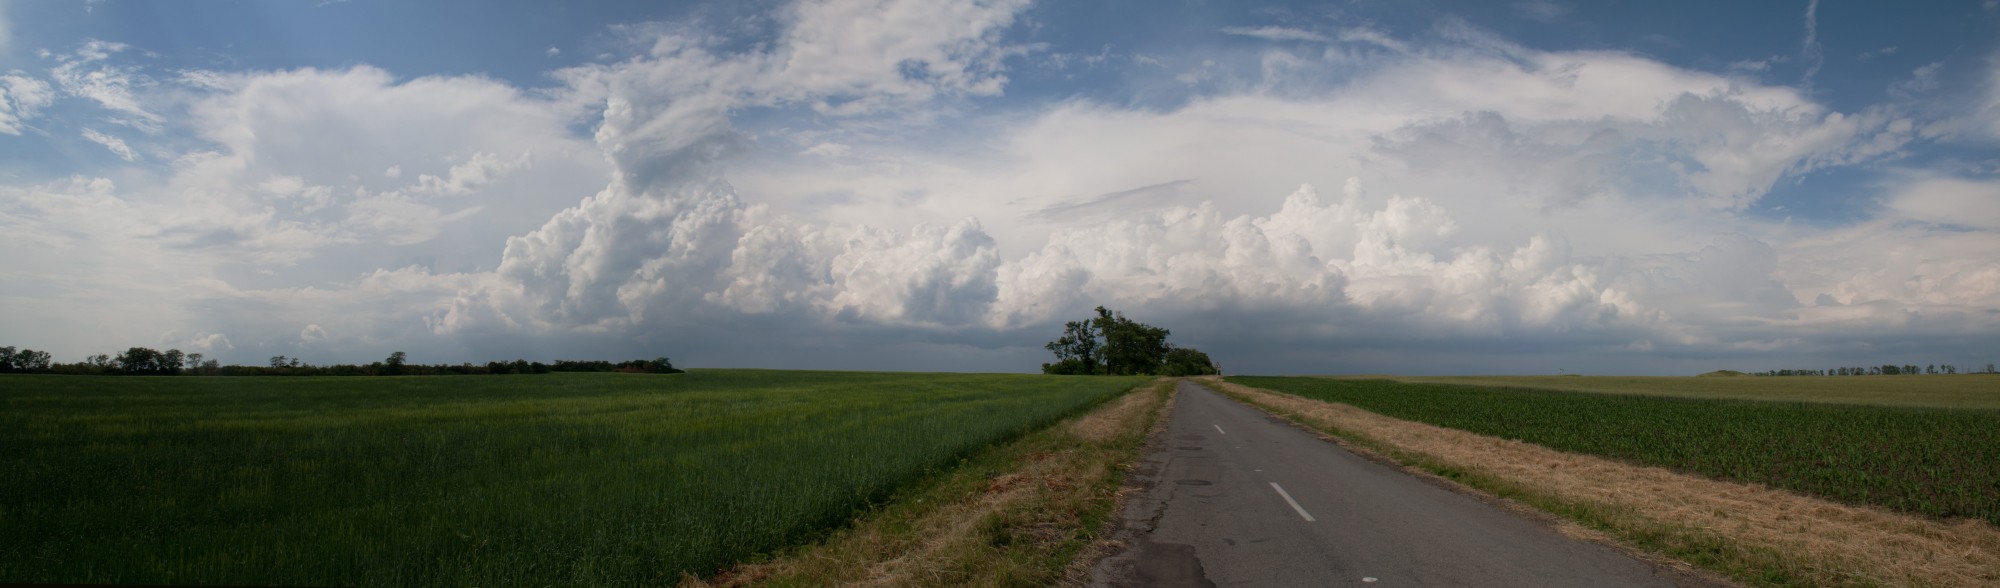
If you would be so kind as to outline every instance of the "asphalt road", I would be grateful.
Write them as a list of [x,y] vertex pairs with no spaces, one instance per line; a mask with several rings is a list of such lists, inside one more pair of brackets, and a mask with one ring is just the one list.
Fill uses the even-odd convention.
[[1093,584],[1100,586],[1482,586],[1585,587],[1707,585],[1704,581],[1629,556],[1610,546],[1567,538],[1543,523],[1358,456],[1267,414],[1184,380],[1164,436],[1134,476],[1145,480],[1122,514],[1128,551],[1103,560],[1094,571]]

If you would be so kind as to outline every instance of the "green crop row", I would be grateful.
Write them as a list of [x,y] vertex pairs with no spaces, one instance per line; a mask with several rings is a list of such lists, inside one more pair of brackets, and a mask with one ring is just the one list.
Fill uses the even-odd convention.
[[1383,415],[1642,464],[1773,486],[1849,503],[1870,505],[1943,518],[1978,518],[2000,525],[2000,411],[1909,408],[1628,396],[1518,389],[1313,378],[1229,377],[1230,382],[1316,399],[1348,404]]
[[473,378],[113,378],[42,376],[0,376],[0,577],[0,582],[292,585],[663,585],[822,535],[929,472],[949,468],[979,449],[1053,422],[1134,387],[1141,379],[987,375],[891,374],[703,370],[681,375],[567,374]]

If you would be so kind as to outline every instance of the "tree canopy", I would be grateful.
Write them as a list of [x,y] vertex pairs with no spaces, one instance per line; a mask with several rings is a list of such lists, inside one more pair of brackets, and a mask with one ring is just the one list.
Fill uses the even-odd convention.
[[1096,316],[1079,321],[1067,321],[1061,335],[1044,346],[1056,356],[1056,362],[1042,364],[1043,373],[1073,375],[1164,375],[1177,376],[1215,374],[1219,371],[1207,354],[1192,348],[1178,348],[1166,341],[1171,331],[1129,319],[1123,315],[1100,306],[1095,309]]

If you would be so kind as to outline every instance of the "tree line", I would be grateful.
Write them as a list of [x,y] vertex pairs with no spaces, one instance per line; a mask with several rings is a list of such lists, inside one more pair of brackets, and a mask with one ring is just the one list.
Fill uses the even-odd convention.
[[48,352],[0,346],[0,373],[29,373],[74,375],[233,376],[394,376],[540,374],[556,372],[608,372],[665,374],[682,373],[665,357],[617,362],[598,360],[558,360],[552,363],[522,360],[488,362],[483,365],[470,363],[429,365],[409,363],[407,353],[398,350],[383,360],[364,364],[341,364],[315,365],[298,358],[281,355],[270,357],[267,365],[224,365],[199,353],[184,353],[177,349],[161,351],[143,347],[133,347],[118,355],[96,354],[75,363],[55,363]]
[[1057,362],[1041,364],[1043,373],[1069,375],[1150,375],[1183,376],[1217,374],[1220,370],[1207,354],[1191,347],[1176,347],[1167,341],[1169,330],[1130,320],[1123,315],[1098,306],[1095,317],[1067,322],[1061,336],[1044,346],[1057,357]]
[[[1961,373],[1957,366],[1946,364],[1930,364],[1925,366],[1884,364],[1877,366],[1858,366],[1827,369],[1782,369],[1750,373],[1755,376],[1863,376],[1886,375],[1953,375]],[[1996,364],[1987,363],[1982,370],[1968,373],[1996,374]]]

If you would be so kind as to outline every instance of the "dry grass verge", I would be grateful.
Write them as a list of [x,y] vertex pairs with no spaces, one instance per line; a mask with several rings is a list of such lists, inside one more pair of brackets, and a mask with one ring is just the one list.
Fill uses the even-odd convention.
[[1091,551],[1113,513],[1126,465],[1134,461],[1146,434],[1158,418],[1172,388],[1172,380],[1161,379],[1109,402],[1095,410],[974,457],[956,469],[908,490],[883,508],[821,542],[768,561],[740,565],[711,579],[686,578],[682,587],[757,586],[1044,586],[1076,581],[1072,561]]
[[[1980,520],[1942,521],[1816,499],[1758,485],[1729,482],[1555,450],[1536,445],[1385,417],[1346,405],[1306,399],[1210,379],[1205,385],[1413,467],[1562,516],[1641,550],[1671,556],[1753,585],[1794,586],[2000,586],[2000,530]],[[1571,526],[1566,533],[1593,534]]]

